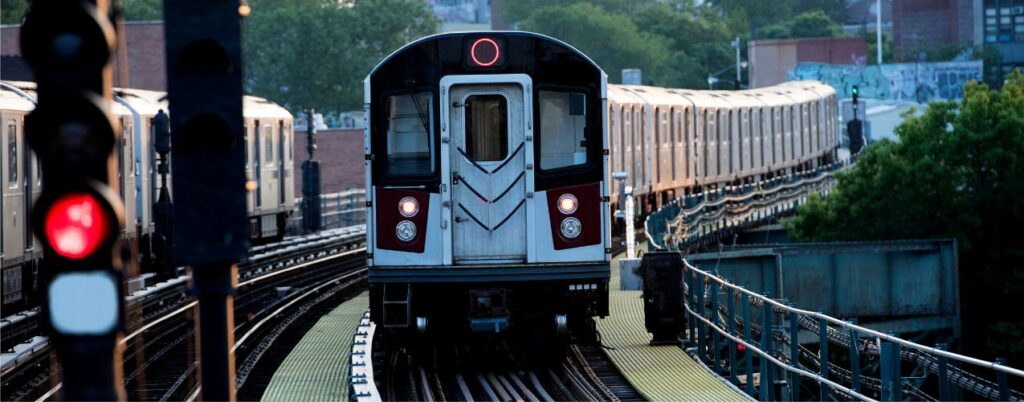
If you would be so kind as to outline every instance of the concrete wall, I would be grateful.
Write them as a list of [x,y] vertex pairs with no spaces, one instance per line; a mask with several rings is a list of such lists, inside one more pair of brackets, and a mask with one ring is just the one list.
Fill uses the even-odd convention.
[[752,88],[770,86],[786,81],[787,72],[802,62],[816,62],[834,64],[862,64],[866,62],[867,45],[863,38],[803,38],[795,39],[752,41],[748,43],[748,50],[750,82]]
[[[355,130],[321,130],[316,135],[317,149],[315,153],[315,158],[320,161],[322,194],[338,192],[354,188],[363,188],[365,182],[364,178],[363,129]],[[306,139],[306,131],[296,131],[294,136],[295,140],[295,149],[296,197],[302,196],[301,188],[301,163],[307,160]]]
[[858,85],[862,97],[866,98],[924,103],[936,99],[962,99],[965,84],[972,80],[981,81],[983,76],[983,63],[979,60],[957,62],[888,64],[880,66],[844,65],[830,65],[818,63],[803,63],[796,66],[787,76],[787,80],[818,80],[833,86],[840,98],[852,97],[850,91],[853,85]]

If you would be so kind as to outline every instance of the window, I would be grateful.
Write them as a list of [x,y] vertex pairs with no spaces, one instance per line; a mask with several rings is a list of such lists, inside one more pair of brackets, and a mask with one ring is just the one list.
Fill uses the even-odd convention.
[[8,141],[8,184],[10,188],[18,188],[18,175],[17,130],[16,126],[13,122],[9,122],[7,127]]
[[546,91],[542,90],[539,94],[540,142],[540,165],[543,170],[582,165],[587,162],[585,130],[586,126],[586,97],[583,93],[570,92]]
[[432,92],[419,92],[392,96],[388,97],[386,113],[388,117],[387,136],[387,155],[386,174],[412,176],[430,174],[434,174],[434,159],[432,130],[433,126],[433,111]]
[[465,139],[466,153],[470,160],[481,162],[498,161],[505,159],[508,151],[508,107],[506,97],[499,95],[472,95],[465,100]]
[[133,157],[133,137],[132,133],[133,129],[131,121],[125,118],[122,125],[122,141],[124,142],[125,158],[127,161],[129,168],[129,175],[134,175],[136,169]]
[[271,165],[273,161],[273,132],[271,126],[267,125],[268,126],[264,126],[264,142],[265,140],[264,154],[265,156],[264,161]]

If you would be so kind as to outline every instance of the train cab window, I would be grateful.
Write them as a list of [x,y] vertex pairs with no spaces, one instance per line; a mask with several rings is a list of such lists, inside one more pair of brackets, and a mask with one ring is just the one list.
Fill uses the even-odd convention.
[[387,108],[388,123],[387,128],[387,154],[386,173],[390,175],[415,176],[434,174],[434,153],[432,129],[433,125],[433,105],[431,92],[418,92],[407,94],[397,95],[388,97]]
[[7,125],[8,149],[8,186],[11,188],[18,188],[18,166],[17,143],[17,129],[15,124],[12,122]]
[[465,132],[466,152],[469,159],[479,162],[496,161],[504,160],[508,151],[508,134],[507,111],[508,107],[506,97],[498,95],[474,95],[468,97],[465,102]]
[[583,93],[569,92],[547,91],[541,90],[539,94],[540,144],[540,167],[544,170],[554,169],[585,164],[587,160],[585,132],[586,124],[586,97]]

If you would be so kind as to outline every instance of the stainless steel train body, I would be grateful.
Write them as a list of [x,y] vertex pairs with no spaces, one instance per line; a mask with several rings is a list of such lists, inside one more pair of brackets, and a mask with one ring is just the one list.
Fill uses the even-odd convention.
[[[674,198],[703,189],[755,182],[759,180],[787,174],[829,163],[835,159],[839,141],[836,93],[830,86],[814,81],[785,82],[776,86],[740,91],[701,91],[642,86],[608,85],[608,127],[612,172],[628,172],[627,185],[632,186],[640,210],[637,216],[641,218]],[[618,186],[609,188],[613,202],[619,198]]]
[[559,331],[572,324],[607,314],[610,248],[607,188],[606,75],[584,54],[552,38],[523,32],[445,33],[412,42],[382,61],[365,80],[367,128],[365,132],[369,276],[372,318],[388,334],[398,336],[426,332],[502,332],[519,328],[538,328]]
[[[32,202],[39,193],[41,180],[38,162],[28,147],[24,134],[24,118],[35,106],[34,83],[4,81],[0,87],[0,148],[0,174],[2,182],[0,259],[2,263],[4,308],[32,304],[38,260],[42,252],[28,225]],[[246,132],[247,172],[254,185],[248,204],[251,226],[251,237],[255,243],[283,237],[286,218],[295,209],[292,116],[288,111],[262,98],[246,96],[244,102]],[[120,133],[118,147],[113,155],[118,171],[116,187],[124,203],[125,221],[122,236],[139,242],[140,250],[144,251],[154,228],[152,206],[158,196],[161,183],[157,171],[157,156],[153,143],[153,119],[159,110],[167,110],[164,92],[116,88],[111,106],[115,129]]]

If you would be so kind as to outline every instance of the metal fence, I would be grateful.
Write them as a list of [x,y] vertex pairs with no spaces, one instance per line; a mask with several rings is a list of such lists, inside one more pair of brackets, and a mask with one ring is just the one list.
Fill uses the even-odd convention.
[[651,249],[666,249],[683,250],[715,240],[731,232],[763,224],[781,215],[792,213],[813,191],[826,196],[834,182],[833,174],[850,166],[849,160],[826,165],[804,173],[778,177],[752,184],[722,188],[684,196],[671,201],[650,215],[644,222],[646,236]]
[[[325,194],[320,195],[321,209],[321,230],[365,224],[366,198],[364,189],[353,189],[335,193]],[[301,213],[295,213],[288,219],[287,234],[292,235],[302,234],[303,218]],[[295,205],[302,205],[303,197],[297,197]]]
[[[984,398],[994,400],[1023,400],[1024,394],[1009,389],[1010,376],[1016,381],[1024,380],[1024,371],[1005,366],[1001,361],[991,362],[948,352],[942,344],[929,347],[816,312],[799,309],[782,300],[772,299],[770,294],[757,294],[682,260],[684,268],[684,304],[687,317],[688,339],[700,360],[721,376],[759,400],[801,400],[801,388],[817,385],[818,395],[809,398],[819,400],[845,399],[872,400],[956,400]],[[817,351],[803,345],[817,345]]]

